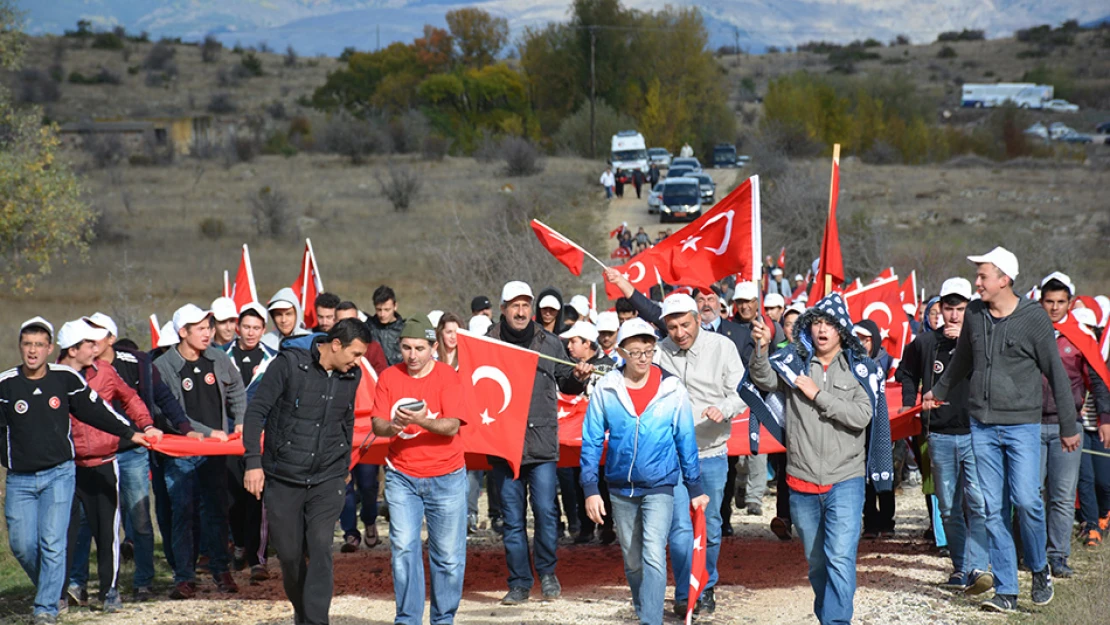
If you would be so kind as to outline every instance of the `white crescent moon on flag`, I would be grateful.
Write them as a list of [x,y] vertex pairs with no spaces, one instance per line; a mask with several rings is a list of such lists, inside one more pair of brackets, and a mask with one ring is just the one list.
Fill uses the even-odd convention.
[[472,375],[472,384],[475,385],[482,379],[490,379],[499,384],[503,393],[503,405],[499,413],[503,413],[507,408],[511,402],[512,396],[512,387],[506,375],[503,371],[496,367],[488,365],[484,365],[476,368]]
[[643,280],[646,275],[646,269],[643,263],[638,261],[629,266],[630,271],[633,268],[638,267],[639,273],[638,277],[634,278],[629,277],[629,281],[634,284],[636,284]]
[[877,301],[870,304],[863,310],[863,319],[870,319],[870,315],[872,311],[881,310],[887,316],[887,326],[893,325],[893,315],[886,303],[881,301]]
[[716,248],[707,247],[703,248],[718,255],[722,255],[727,249],[730,242],[734,213],[733,209],[721,214],[720,214],[705,222],[698,231],[703,230],[710,225],[721,219],[727,219],[726,227],[724,236],[720,246]]

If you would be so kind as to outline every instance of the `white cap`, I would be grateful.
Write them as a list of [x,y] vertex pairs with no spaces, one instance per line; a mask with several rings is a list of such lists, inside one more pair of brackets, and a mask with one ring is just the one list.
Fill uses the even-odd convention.
[[539,302],[538,309],[548,308],[550,309],[561,310],[561,306],[559,300],[553,295],[550,294],[543,297]]
[[1004,274],[1015,280],[1019,272],[1019,265],[1016,256],[1008,250],[999,246],[984,255],[975,255],[967,257],[970,262],[978,264],[985,263],[990,263],[995,265]]
[[792,302],[790,306],[785,309],[784,314],[792,311],[801,314],[806,311],[806,307],[803,301],[800,300]]
[[1068,275],[1059,272],[1053,272],[1045,277],[1040,283],[1040,286],[1042,290],[1047,283],[1052,280],[1057,280],[1067,287],[1070,296],[1074,296],[1076,291],[1075,286]]
[[758,286],[753,282],[741,282],[736,285],[733,297],[733,301],[742,300],[753,300],[758,298]]
[[1077,322],[1090,328],[1097,327],[1097,320],[1095,311],[1089,308],[1077,308],[1070,311],[1069,313],[1073,315]]
[[776,307],[785,308],[785,299],[781,294],[775,293],[770,293],[765,296],[764,301],[764,308],[774,308]]
[[269,311],[290,309],[291,308],[295,308],[295,304],[288,300],[282,299],[278,299],[272,301],[267,308]]
[[775,276],[776,275],[780,276],[784,274],[783,270],[780,268],[776,267],[771,271],[771,275]]
[[23,322],[20,328],[21,335],[23,331],[28,328],[35,327],[40,328],[47,331],[52,338],[55,334],[53,325],[44,318],[40,316],[36,316]]
[[628,338],[639,336],[647,336],[654,340],[658,340],[654,327],[646,321],[638,317],[635,317],[622,324],[618,333],[617,344],[622,345]]
[[118,336],[118,329],[111,317],[101,312],[97,312],[90,316],[83,317],[82,320],[94,326],[106,329],[108,333],[114,336]]
[[804,292],[794,299],[796,303],[804,304],[808,302],[808,294]]
[[580,321],[575,323],[567,330],[559,335],[561,339],[569,339],[574,337],[578,337],[592,343],[596,343],[598,339],[598,330],[594,325],[584,321]]
[[939,296],[942,298],[953,294],[958,295],[966,300],[971,300],[973,292],[970,282],[964,278],[956,277],[945,280],[942,285]]
[[433,310],[428,313],[427,317],[429,321],[433,327],[438,327],[439,322],[442,317],[444,312],[440,310]]
[[911,302],[907,302],[902,305],[902,308],[906,315],[911,315],[911,316],[916,314],[916,308],[915,304]]
[[468,331],[477,335],[483,336],[488,332],[489,328],[493,325],[493,321],[488,317],[484,315],[476,315],[471,318],[468,323]]
[[262,319],[264,324],[265,324],[268,315],[266,308],[257,302],[250,302],[241,306],[238,317],[241,318],[244,313],[249,310],[255,312]]
[[804,277],[800,274],[797,274],[794,276],[794,280],[795,282],[800,281],[804,281]]
[[665,298],[662,304],[662,308],[661,317],[666,317],[674,314],[691,313],[697,315],[698,309],[696,302],[692,297],[684,293],[673,293]]
[[231,319],[238,319],[238,313],[233,299],[227,297],[218,297],[211,304],[211,312],[216,321],[225,321]]
[[852,332],[858,336],[862,336],[871,337],[873,336],[870,330],[863,326],[859,325],[855,325]]
[[570,300],[569,305],[574,308],[581,318],[587,318],[590,312],[590,307],[588,298],[583,295],[575,295]]
[[521,296],[526,296],[531,299],[535,299],[529,284],[519,281],[510,281],[504,285],[501,296],[501,303],[507,303]]
[[598,314],[596,327],[599,332],[615,332],[619,330],[620,326],[619,318],[616,312],[610,311],[603,311]]
[[174,334],[189,325],[198,323],[211,315],[211,311],[206,311],[201,309],[195,305],[190,303],[179,308],[174,314],[172,320],[174,330]]
[[159,339],[156,347],[169,347],[176,345],[180,342],[180,338],[175,330],[172,320],[163,325],[159,333]]
[[58,346],[63,350],[79,344],[85,340],[96,341],[103,339],[108,335],[108,331],[103,328],[95,328],[87,323],[84,319],[80,319],[72,321],[66,322],[59,331],[57,337]]

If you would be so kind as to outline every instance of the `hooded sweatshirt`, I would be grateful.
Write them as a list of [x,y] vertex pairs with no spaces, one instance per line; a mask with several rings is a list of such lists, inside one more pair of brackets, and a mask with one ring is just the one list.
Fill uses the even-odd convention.
[[552,287],[548,287],[540,292],[534,301],[536,308],[534,312],[535,320],[538,325],[542,326],[542,322],[540,321],[539,304],[546,296],[551,295],[555,297],[559,303],[559,310],[556,317],[553,333],[557,335],[565,331],[566,327],[566,322],[563,311],[566,303],[559,289]]
[[[948,367],[957,344],[957,340],[944,335],[943,326],[928,329],[927,315],[922,327],[926,330],[917,336],[906,348],[894,377],[902,386],[902,406],[916,405],[919,388],[922,395],[932,390],[935,382]],[[966,377],[952,387],[946,402],[933,410],[922,414],[923,427],[927,432],[949,435],[965,435],[970,433],[968,398],[970,378]],[[933,298],[926,307],[926,311],[939,302],[939,298]]]
[[856,325],[866,329],[872,336],[871,347],[867,356],[873,360],[880,368],[885,373],[889,372],[892,366],[892,357],[885,350],[882,346],[882,340],[880,331],[877,323],[870,319],[865,319],[856,323]]
[[994,319],[987,304],[980,300],[969,302],[959,339],[948,368],[932,389],[937,400],[947,400],[954,385],[970,374],[969,405],[970,416],[983,424],[994,425],[1041,424],[1043,406],[1042,375],[1048,379],[1058,408],[1061,437],[1070,437],[1078,432],[1076,412],[1069,379],[1059,353],[1052,324],[1043,308],[1036,302],[1020,297],[1013,314],[1001,319]]
[[[286,301],[292,303],[296,316],[296,323],[290,337],[300,336],[309,334],[309,332],[304,326],[304,319],[303,312],[298,299],[292,288],[288,287],[279,290],[267,303],[267,308],[277,301]],[[281,349],[281,343],[284,339],[289,337],[284,336],[275,328],[262,336],[261,343],[275,352]]]

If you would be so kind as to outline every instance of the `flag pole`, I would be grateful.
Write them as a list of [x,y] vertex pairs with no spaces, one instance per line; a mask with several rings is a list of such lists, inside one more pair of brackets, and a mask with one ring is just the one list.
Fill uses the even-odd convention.
[[230,297],[231,294],[230,289],[229,277],[229,273],[226,269],[223,274],[223,279],[224,283],[223,290],[223,297]]
[[[833,195],[836,188],[835,182],[840,155],[840,144],[836,143],[833,147],[832,164],[830,183],[829,215],[830,217],[837,198]],[[822,297],[827,296],[832,290],[832,277],[828,272],[828,268],[824,267],[826,271],[825,278],[824,292]]]

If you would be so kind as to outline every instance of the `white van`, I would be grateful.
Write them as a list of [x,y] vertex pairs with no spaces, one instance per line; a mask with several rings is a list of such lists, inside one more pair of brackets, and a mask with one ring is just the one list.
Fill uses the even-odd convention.
[[610,163],[615,171],[620,170],[628,171],[638,169],[645,174],[649,169],[649,164],[645,139],[642,134],[634,130],[619,131],[611,140],[611,148]]

